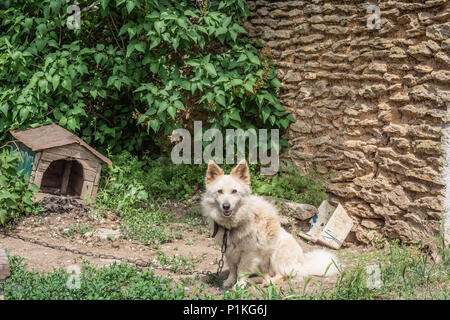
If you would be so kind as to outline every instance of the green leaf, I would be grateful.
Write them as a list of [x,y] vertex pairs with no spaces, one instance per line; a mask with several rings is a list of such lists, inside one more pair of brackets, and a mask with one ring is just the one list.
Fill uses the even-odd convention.
[[240,115],[239,116],[239,111],[235,109],[229,116],[231,120],[232,119],[240,122],[242,121]]
[[216,95],[216,100],[220,105],[225,106],[226,106],[226,100],[224,95],[218,95],[217,97]]
[[252,53],[253,52],[248,51],[246,54],[250,61],[251,62],[254,64],[255,64],[259,65],[260,63],[260,62],[259,58]]
[[40,79],[38,83],[41,90],[46,91],[48,85],[48,81],[45,79]]
[[67,126],[70,130],[75,131],[77,128],[78,127],[77,122],[75,118],[70,118],[67,122]]
[[128,43],[126,56],[127,58],[130,57],[136,46],[135,47],[135,43],[130,43],[129,45]]
[[152,63],[150,67],[150,69],[152,72],[153,73],[157,73],[159,70],[159,63]]
[[138,125],[144,122],[147,118],[148,117],[144,114],[142,114],[139,118],[137,123]]
[[229,33],[233,41],[236,41],[238,33],[233,30],[229,30]]
[[106,9],[108,5],[110,0],[102,0],[102,8],[105,10]]
[[135,5],[135,1],[133,0],[129,1],[128,0],[126,5],[128,13],[132,13],[130,12],[134,9]]
[[140,42],[135,45],[135,49],[140,52],[144,53],[146,48],[146,43],[144,42]]
[[248,60],[248,57],[243,53],[241,53],[237,61],[238,63],[241,62]]
[[69,91],[72,91],[72,81],[69,79],[64,79],[61,85],[62,85],[62,87]]
[[163,22],[159,21],[156,21],[154,25],[154,27],[157,33],[160,35],[164,26]]
[[271,125],[275,125],[274,124],[276,120],[276,117],[272,114],[271,116],[270,114],[269,120],[271,124]]
[[247,91],[252,92],[253,92],[253,88],[252,84],[251,84],[248,82],[247,82],[243,84],[244,87]]
[[210,75],[214,77],[218,76],[217,75],[216,70],[213,64],[211,63],[206,63],[205,65],[205,69],[209,75]]
[[227,28],[223,27],[220,27],[216,29],[215,34],[217,38],[219,36],[227,33]]
[[282,86],[282,84],[280,82],[277,78],[273,78],[270,82],[271,85],[277,88],[283,87]]
[[175,51],[176,51],[179,45],[179,38],[177,37],[173,40],[172,45]]
[[280,119],[279,122],[285,130],[286,128],[287,130],[287,128],[289,125],[289,120],[285,119]]
[[261,107],[263,103],[264,99],[264,95],[259,94],[256,96],[257,104],[260,108]]
[[4,115],[6,118],[8,114],[8,104],[4,103],[2,104],[0,104],[0,110]]
[[37,29],[37,30],[41,35],[45,35],[45,34],[47,30],[47,26],[44,24],[39,24],[36,29]]
[[265,121],[269,118],[270,114],[270,107],[269,109],[266,105],[261,111],[262,118],[263,122],[267,122]]
[[62,116],[59,121],[59,125],[63,127],[65,127],[67,124],[67,118],[64,116]]
[[95,63],[96,61],[97,66],[99,65],[103,57],[103,54],[102,53],[98,53],[94,55]]
[[184,29],[187,29],[188,27],[187,22],[186,24],[186,19],[180,18],[177,19],[177,24]]
[[31,185],[30,183],[30,190],[33,192],[39,192],[40,190],[40,188],[36,186],[33,182]]
[[290,113],[287,118],[288,120],[292,122],[296,122],[296,120]]
[[186,111],[186,110],[182,102],[178,100],[174,102],[174,106],[177,107],[175,108],[181,110]]
[[158,113],[164,112],[169,106],[169,104],[165,101],[164,101],[159,104]]
[[247,32],[243,27],[236,23],[234,23],[231,29],[238,33],[242,33],[246,34]]
[[174,119],[175,119],[176,109],[175,107],[171,105],[171,106],[168,107],[167,111],[170,116]]
[[56,75],[53,76],[52,81],[52,85],[54,90],[56,90],[59,84],[60,80],[60,76],[56,74]]
[[123,35],[130,27],[134,25],[134,23],[133,22],[129,22],[125,24],[120,28],[119,32],[119,36]]
[[21,121],[23,121],[27,120],[28,116],[30,112],[30,109],[27,107],[25,107],[20,110],[20,115]]
[[160,44],[161,40],[161,38],[157,37],[158,38],[153,38],[153,39],[150,45],[149,50],[151,50]]
[[149,121],[150,126],[156,134],[156,131],[157,133],[160,127],[160,123],[159,120],[155,119]]
[[241,85],[243,84],[243,80],[239,79],[234,79],[230,81],[229,84],[230,86],[234,86]]

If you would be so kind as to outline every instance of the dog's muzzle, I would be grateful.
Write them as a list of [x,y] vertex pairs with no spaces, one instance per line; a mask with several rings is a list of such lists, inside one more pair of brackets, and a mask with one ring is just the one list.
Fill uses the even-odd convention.
[[232,210],[230,210],[231,206],[228,202],[226,202],[222,204],[223,211],[223,215],[227,217],[231,216],[232,214]]

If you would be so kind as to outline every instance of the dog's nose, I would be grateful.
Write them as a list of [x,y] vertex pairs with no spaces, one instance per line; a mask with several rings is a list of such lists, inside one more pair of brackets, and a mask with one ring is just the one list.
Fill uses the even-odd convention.
[[222,206],[224,210],[229,210],[230,208],[230,204],[228,203],[223,203]]

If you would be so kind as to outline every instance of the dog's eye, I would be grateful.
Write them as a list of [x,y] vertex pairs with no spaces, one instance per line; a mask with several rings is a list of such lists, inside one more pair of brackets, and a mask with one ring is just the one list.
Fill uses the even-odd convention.
[[238,190],[234,189],[232,191],[233,194],[237,193],[237,191]]
[[223,192],[220,188],[217,192],[220,194],[223,194]]

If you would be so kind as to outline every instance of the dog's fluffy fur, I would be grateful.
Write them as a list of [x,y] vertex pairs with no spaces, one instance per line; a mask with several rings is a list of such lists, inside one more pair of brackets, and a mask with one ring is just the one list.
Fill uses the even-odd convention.
[[251,194],[249,171],[246,161],[242,160],[232,171],[229,175],[225,175],[222,169],[213,161],[209,163],[206,176],[206,190],[202,199],[202,212],[210,220],[211,224],[217,223],[220,227],[214,240],[221,246],[225,229],[230,230],[227,243],[226,258],[230,271],[228,278],[224,281],[224,287],[229,287],[235,284],[239,276],[241,276],[239,284],[245,283],[249,275],[258,271],[264,275],[266,285],[270,281],[278,283],[290,275],[299,278],[311,275],[323,275],[328,267],[327,275],[335,274],[337,270],[332,261],[338,262],[332,253],[321,249],[304,254],[302,249],[293,236],[281,227],[277,210],[274,206],[263,198]]

